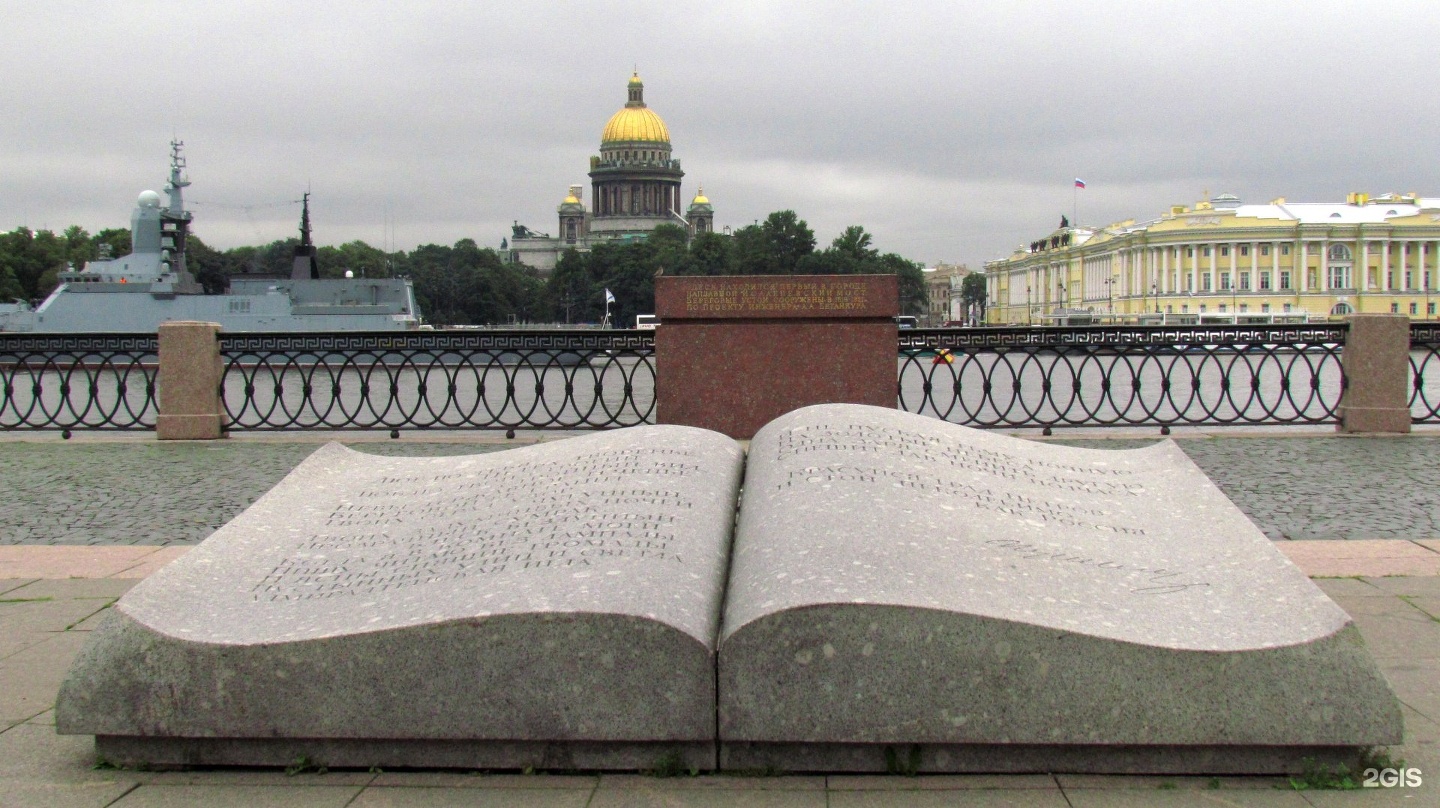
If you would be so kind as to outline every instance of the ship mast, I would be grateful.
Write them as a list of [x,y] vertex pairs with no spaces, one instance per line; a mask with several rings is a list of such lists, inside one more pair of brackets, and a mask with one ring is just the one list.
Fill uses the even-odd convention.
[[302,197],[302,216],[300,228],[300,243],[295,246],[291,280],[319,279],[318,263],[316,257],[317,252],[311,241],[310,219],[308,208],[308,199],[310,194],[307,190]]
[[161,235],[162,259],[175,276],[176,291],[182,293],[193,293],[194,278],[188,273],[186,265],[186,239],[192,214],[184,209],[182,189],[191,184],[184,172],[186,163],[181,151],[184,142],[172,140],[170,144],[170,176],[165,187],[169,200],[169,206],[161,211]]

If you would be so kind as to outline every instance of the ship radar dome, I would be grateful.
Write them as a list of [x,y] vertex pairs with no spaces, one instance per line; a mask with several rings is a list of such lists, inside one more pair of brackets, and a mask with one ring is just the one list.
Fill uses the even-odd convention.
[[160,204],[160,197],[158,193],[152,190],[145,190],[140,193],[137,202],[138,206],[144,208],[158,208]]

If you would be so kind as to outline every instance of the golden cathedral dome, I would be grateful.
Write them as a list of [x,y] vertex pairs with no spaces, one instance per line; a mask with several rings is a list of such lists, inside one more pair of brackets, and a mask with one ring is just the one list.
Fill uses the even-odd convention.
[[602,136],[602,143],[621,141],[640,141],[669,143],[668,129],[662,119],[655,113],[647,108],[633,108],[627,107],[614,114],[605,126]]
[[696,195],[692,201],[691,205],[703,205],[710,204],[708,198],[704,195],[703,186],[700,186]]
[[643,100],[643,84],[637,73],[630,78],[627,86],[628,100],[626,106],[614,114],[607,123],[602,134],[602,144],[614,142],[651,142],[668,144],[670,139],[668,129],[662,119],[654,112],[646,107]]

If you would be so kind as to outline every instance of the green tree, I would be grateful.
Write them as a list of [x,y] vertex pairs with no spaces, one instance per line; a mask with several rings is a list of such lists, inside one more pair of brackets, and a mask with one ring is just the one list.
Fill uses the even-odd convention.
[[712,232],[704,232],[695,235],[689,246],[689,253],[677,274],[714,276],[732,274],[734,270],[734,261],[732,251],[732,241],[730,237]]
[[872,237],[861,225],[850,225],[832,243],[830,249],[839,254],[847,257],[862,265],[866,265],[876,260],[879,255],[878,250],[872,248]]
[[587,256],[570,247],[561,255],[546,284],[545,297],[550,308],[552,319],[567,324],[597,320],[594,284],[589,271]]
[[985,310],[988,304],[986,279],[984,273],[972,272],[963,278],[961,284],[961,296],[966,312],[967,318],[972,306],[976,307],[977,315],[977,321],[983,323],[985,319]]
[[814,252],[815,240],[813,232],[805,221],[800,219],[791,209],[771,213],[762,224],[740,228],[733,238],[737,274],[754,275],[784,275],[795,274],[799,271],[802,259]]
[[928,311],[928,296],[921,264],[910,261],[894,253],[888,253],[879,257],[879,264],[885,274],[896,274],[898,278],[900,313],[904,315],[922,316]]
[[589,258],[590,273],[596,284],[595,291],[604,311],[603,292],[607,289],[616,297],[609,309],[613,323],[617,325],[633,325],[635,314],[654,312],[654,276],[657,269],[657,246],[643,239],[622,244],[600,243],[591,252]]
[[392,258],[382,250],[369,245],[365,242],[357,240],[337,246],[322,246],[317,249],[317,262],[322,278],[343,278],[346,270],[352,271],[355,277],[374,278],[390,277],[393,263]]
[[816,244],[814,234],[805,221],[798,218],[794,211],[786,210],[771,213],[760,227],[776,257],[781,274],[793,274],[801,259],[813,252]]
[[742,275],[765,275],[778,274],[778,262],[769,248],[763,232],[758,224],[738,228],[732,237],[732,255],[735,274]]
[[72,225],[65,230],[62,237],[67,262],[77,271],[82,270],[88,262],[96,257],[95,244],[88,232],[78,225]]
[[689,234],[686,228],[678,225],[666,223],[657,226],[645,240],[653,247],[653,257],[656,272],[663,268],[668,273],[679,273],[689,260]]
[[0,256],[0,303],[25,300],[24,290],[14,274],[13,270],[4,260],[3,256]]
[[118,228],[108,228],[100,231],[92,237],[95,258],[100,256],[102,244],[108,248],[110,257],[117,257],[129,254],[132,248],[131,233],[128,229]]
[[7,233],[0,234],[0,273],[13,277],[20,287],[22,297],[29,299],[43,298],[55,287],[55,274],[66,265],[67,258],[65,242],[51,231],[45,230],[35,232],[23,226]]
[[418,304],[426,320],[434,325],[445,326],[467,323],[458,302],[462,296],[462,282],[450,269],[451,248],[439,245],[426,244],[419,246],[404,257],[404,269],[412,279]]
[[234,274],[235,261],[226,253],[222,253],[211,248],[195,235],[188,235],[186,241],[186,267],[202,286],[207,294],[222,294],[228,286],[230,274]]

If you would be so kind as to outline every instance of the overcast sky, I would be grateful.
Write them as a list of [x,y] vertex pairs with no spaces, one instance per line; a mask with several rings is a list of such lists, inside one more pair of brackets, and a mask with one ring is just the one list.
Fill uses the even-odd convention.
[[0,58],[0,228],[126,227],[137,192],[163,186],[171,136],[186,142],[196,234],[216,248],[265,243],[295,233],[300,193],[310,188],[316,240],[325,245],[358,239],[393,250],[469,238],[496,247],[514,220],[550,233],[568,184],[583,183],[606,120],[623,105],[631,67],[638,65],[648,105],[667,121],[688,199],[702,182],[721,226],[740,226],[787,207],[809,222],[823,246],[849,224],[865,225],[879,248],[919,261],[982,264],[1052,230],[1077,201],[1080,224],[1151,218],[1174,205],[1229,191],[1249,202],[1343,200],[1347,191],[1440,193],[1440,2],[859,3],[633,2],[622,3],[288,2],[89,2],[0,0],[4,30]]

